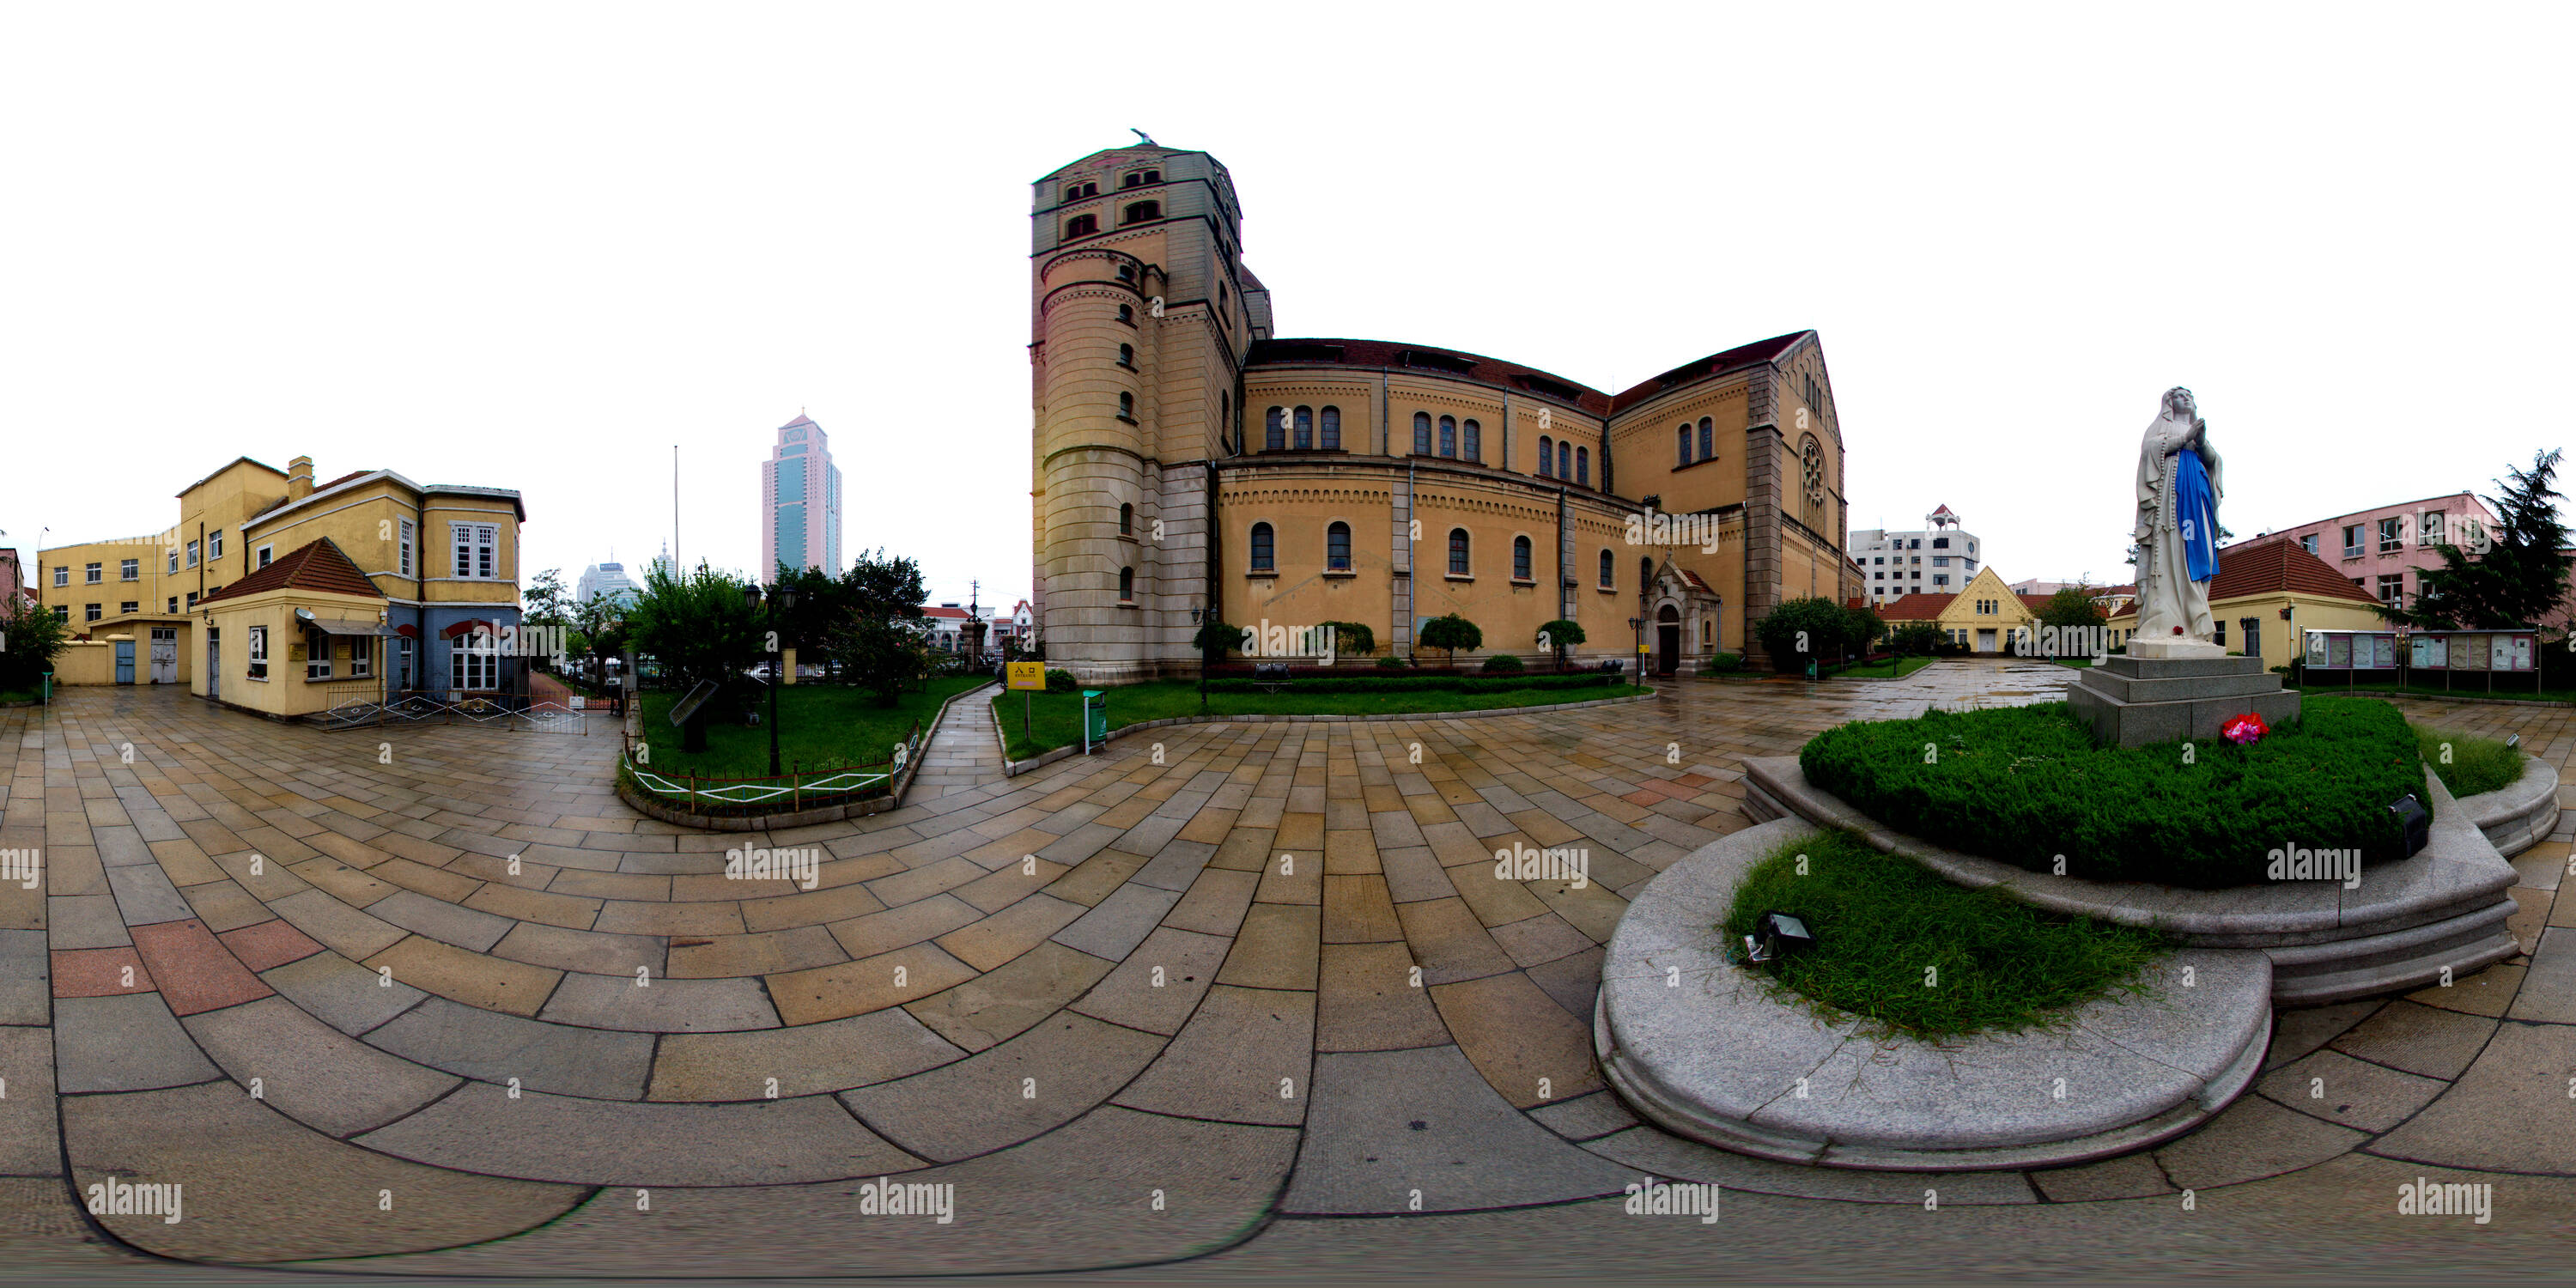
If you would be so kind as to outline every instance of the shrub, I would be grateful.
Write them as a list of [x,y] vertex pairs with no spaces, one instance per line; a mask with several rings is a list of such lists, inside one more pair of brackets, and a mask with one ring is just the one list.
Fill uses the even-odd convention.
[[1850,723],[1817,736],[1800,753],[1809,781],[1892,827],[1937,844],[2048,873],[2062,854],[2070,877],[2219,888],[2264,881],[2269,850],[2290,844],[2308,848],[2359,848],[2366,863],[2397,859],[2403,839],[2388,804],[2425,789],[2414,737],[2394,707],[2373,700],[2311,702],[2300,722],[2245,748],[2219,741],[2196,744],[2188,765],[2177,743],[2124,749],[2094,746],[2090,732],[2063,704],[1926,715],[1915,720]]
[[1867,640],[1857,638],[1862,628],[1859,617],[1877,623],[1876,615],[1865,611],[1855,614],[1834,601],[1819,596],[1788,600],[1762,619],[1756,629],[1757,636],[1777,669],[1803,671],[1807,663],[1831,655],[1843,655],[1865,645]]
[[[1507,690],[1581,689],[1614,684],[1621,678],[1601,672],[1529,675],[1424,672],[1402,675],[1342,675],[1294,681],[1295,693],[1338,693],[1493,692]],[[1212,693],[1264,692],[1259,681],[1241,678],[1208,680],[1207,689]]]
[[1454,666],[1454,653],[1461,649],[1472,651],[1482,647],[1481,629],[1459,614],[1452,613],[1427,620],[1421,629],[1419,643],[1424,647],[1443,649]]
[[1539,627],[1534,642],[1552,653],[1560,671],[1565,667],[1568,648],[1586,643],[1586,633],[1579,623],[1569,620],[1560,619],[1548,622]]
[[1050,668],[1045,671],[1046,689],[1050,692],[1068,692],[1077,691],[1083,686],[1073,672],[1061,669]]
[[1404,671],[1409,669],[1409,663],[1402,657],[1390,654],[1376,658],[1375,664],[1378,669],[1386,671]]
[[1205,661],[1222,661],[1229,651],[1239,648],[1242,640],[1242,628],[1209,617],[1194,634],[1192,644]]
[[1743,664],[1743,655],[1735,652],[1720,652],[1710,655],[1702,664],[1701,669],[1702,673],[1731,673],[1741,671]]
[[1890,636],[1891,646],[1896,653],[1923,656],[1934,655],[1948,640],[1939,627],[1929,622],[1913,622],[1895,629]]
[[1372,628],[1368,624],[1353,622],[1329,621],[1318,624],[1323,628],[1330,628],[1334,633],[1334,649],[1337,656],[1364,657],[1374,653],[1375,641]]
[[1482,665],[1482,670],[1489,674],[1521,674],[1525,669],[1524,664],[1518,656],[1511,654],[1496,654],[1487,658]]

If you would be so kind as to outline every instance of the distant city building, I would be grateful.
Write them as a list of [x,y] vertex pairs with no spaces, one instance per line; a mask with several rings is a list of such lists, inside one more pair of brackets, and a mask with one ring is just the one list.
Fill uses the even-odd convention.
[[2262,534],[2240,545],[2280,538],[2295,544],[2380,602],[2403,607],[2421,593],[2423,571],[2438,572],[2444,564],[2433,546],[2444,541],[2465,546],[2474,539],[2465,525],[2475,524],[2492,534],[2498,519],[2477,496],[2466,491],[2339,515]]
[[1979,540],[1959,527],[1961,520],[1948,506],[1942,505],[1928,516],[1925,530],[1894,531],[1880,529],[1854,530],[1849,537],[1848,550],[1865,575],[1870,605],[1889,605],[1909,594],[1929,594],[1949,598],[1970,583],[1982,565]]
[[2026,579],[2022,581],[2011,583],[2008,589],[2019,595],[2050,596],[2065,588],[2081,586],[2083,583],[2068,581],[2052,581],[2036,579]]
[[18,553],[14,548],[0,548],[0,608],[13,610],[20,599],[33,597],[25,594],[25,584]]
[[781,564],[797,569],[813,567],[837,578],[841,570],[842,477],[829,452],[825,431],[803,414],[780,428],[771,459],[763,461],[763,558],[759,575],[764,584],[773,581]]
[[966,609],[955,603],[945,603],[938,606],[924,606],[924,625],[930,647],[941,651],[956,652],[964,647],[964,628],[970,617]]
[[1936,625],[1948,642],[1982,654],[2001,653],[2012,645],[2015,630],[2036,625],[2047,597],[2018,594],[2006,586],[1990,568],[1969,580],[1957,591],[1912,593],[1874,607],[1891,628],[1921,622]]
[[641,596],[641,589],[627,576],[622,563],[610,562],[591,564],[576,581],[574,604],[587,604],[594,596],[605,595],[622,606],[632,606]]

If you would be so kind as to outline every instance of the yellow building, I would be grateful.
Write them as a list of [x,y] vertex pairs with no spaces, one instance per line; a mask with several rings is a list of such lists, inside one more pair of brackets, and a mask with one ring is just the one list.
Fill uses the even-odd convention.
[[[519,624],[517,531],[525,516],[518,492],[481,486],[418,484],[389,470],[357,471],[316,486],[311,459],[297,456],[285,472],[243,456],[180,490],[178,525],[156,537],[58,547],[40,552],[37,588],[43,602],[85,638],[134,635],[137,655],[109,671],[111,683],[182,683],[201,696],[276,717],[306,715],[358,696],[374,701],[390,693],[498,693],[512,681],[490,637]],[[358,617],[375,632],[362,659],[352,654]],[[260,574],[292,558],[293,568],[265,577]],[[355,584],[335,573],[342,563],[355,570]],[[334,665],[315,665],[326,648]],[[278,681],[291,666],[293,683]]]
[[[2267,658],[2270,665],[2286,665],[2296,657],[2301,632],[2307,630],[2390,630],[2392,626],[2378,611],[2378,602],[2354,582],[2285,535],[2227,546],[2219,550],[2219,571],[2208,590],[2214,629],[2213,641],[2240,655]],[[2113,645],[2124,645],[2135,633],[2138,618],[2133,608],[2109,620]]]
[[2014,644],[2016,630],[2038,625],[2038,611],[2046,602],[2047,596],[2021,596],[2012,591],[1989,565],[1981,570],[1956,594],[1915,593],[1879,607],[1878,613],[1892,628],[1925,621],[1941,629],[1948,641],[1980,654],[2001,654]]
[[1457,612],[1481,627],[1487,652],[1542,659],[1538,628],[1560,618],[1584,627],[1578,658],[1627,657],[1642,635],[1663,672],[1693,670],[1712,652],[1742,650],[1750,626],[1783,600],[1815,594],[1842,601],[1862,593],[1844,549],[1843,445],[1818,336],[1800,331],[1714,354],[1614,394],[1515,363],[1431,346],[1369,339],[1274,339],[1271,292],[1242,264],[1240,209],[1226,169],[1207,154],[1140,145],[1093,154],[1038,181],[1033,210],[1033,540],[1037,611],[1049,659],[1097,682],[1196,671],[1192,635],[1209,614],[1241,626],[1369,625],[1384,650],[1410,655],[1424,620]]

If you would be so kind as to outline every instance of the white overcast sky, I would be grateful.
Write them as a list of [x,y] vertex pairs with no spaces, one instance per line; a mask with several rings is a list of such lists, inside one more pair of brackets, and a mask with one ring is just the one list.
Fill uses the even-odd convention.
[[1397,339],[1488,353],[1613,391],[1708,352],[1803,327],[1822,332],[1844,419],[1853,525],[1906,527],[1943,502],[1961,513],[2005,578],[2123,575],[2134,450],[2167,385],[2194,387],[2228,465],[2222,520],[2239,534],[2488,482],[2565,435],[2571,288],[2568,6],[1376,5],[1356,9],[1178,5],[19,5],[0,22],[0,545],[110,538],[171,525],[177,489],[237,455],[522,490],[526,571],[651,556],[672,531],[672,446],[681,449],[681,552],[745,570],[758,561],[759,466],[776,427],[805,409],[829,430],[847,485],[845,552],[880,546],[919,558],[935,596],[1007,604],[1029,591],[1028,183],[1141,127],[1169,146],[1214,152],[1240,185],[1248,262],[1274,290],[1285,334]]

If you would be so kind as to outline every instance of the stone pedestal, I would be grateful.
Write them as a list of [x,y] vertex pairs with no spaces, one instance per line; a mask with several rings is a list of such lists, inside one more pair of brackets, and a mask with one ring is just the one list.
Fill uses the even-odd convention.
[[2163,657],[2111,656],[2104,665],[2078,671],[2068,690],[2068,702],[2077,715],[2090,723],[2098,743],[2126,747],[2186,740],[2215,741],[2226,719],[2252,711],[2274,728],[2299,718],[2301,695],[2281,688],[2281,677],[2268,671],[2262,657],[2221,657]]

